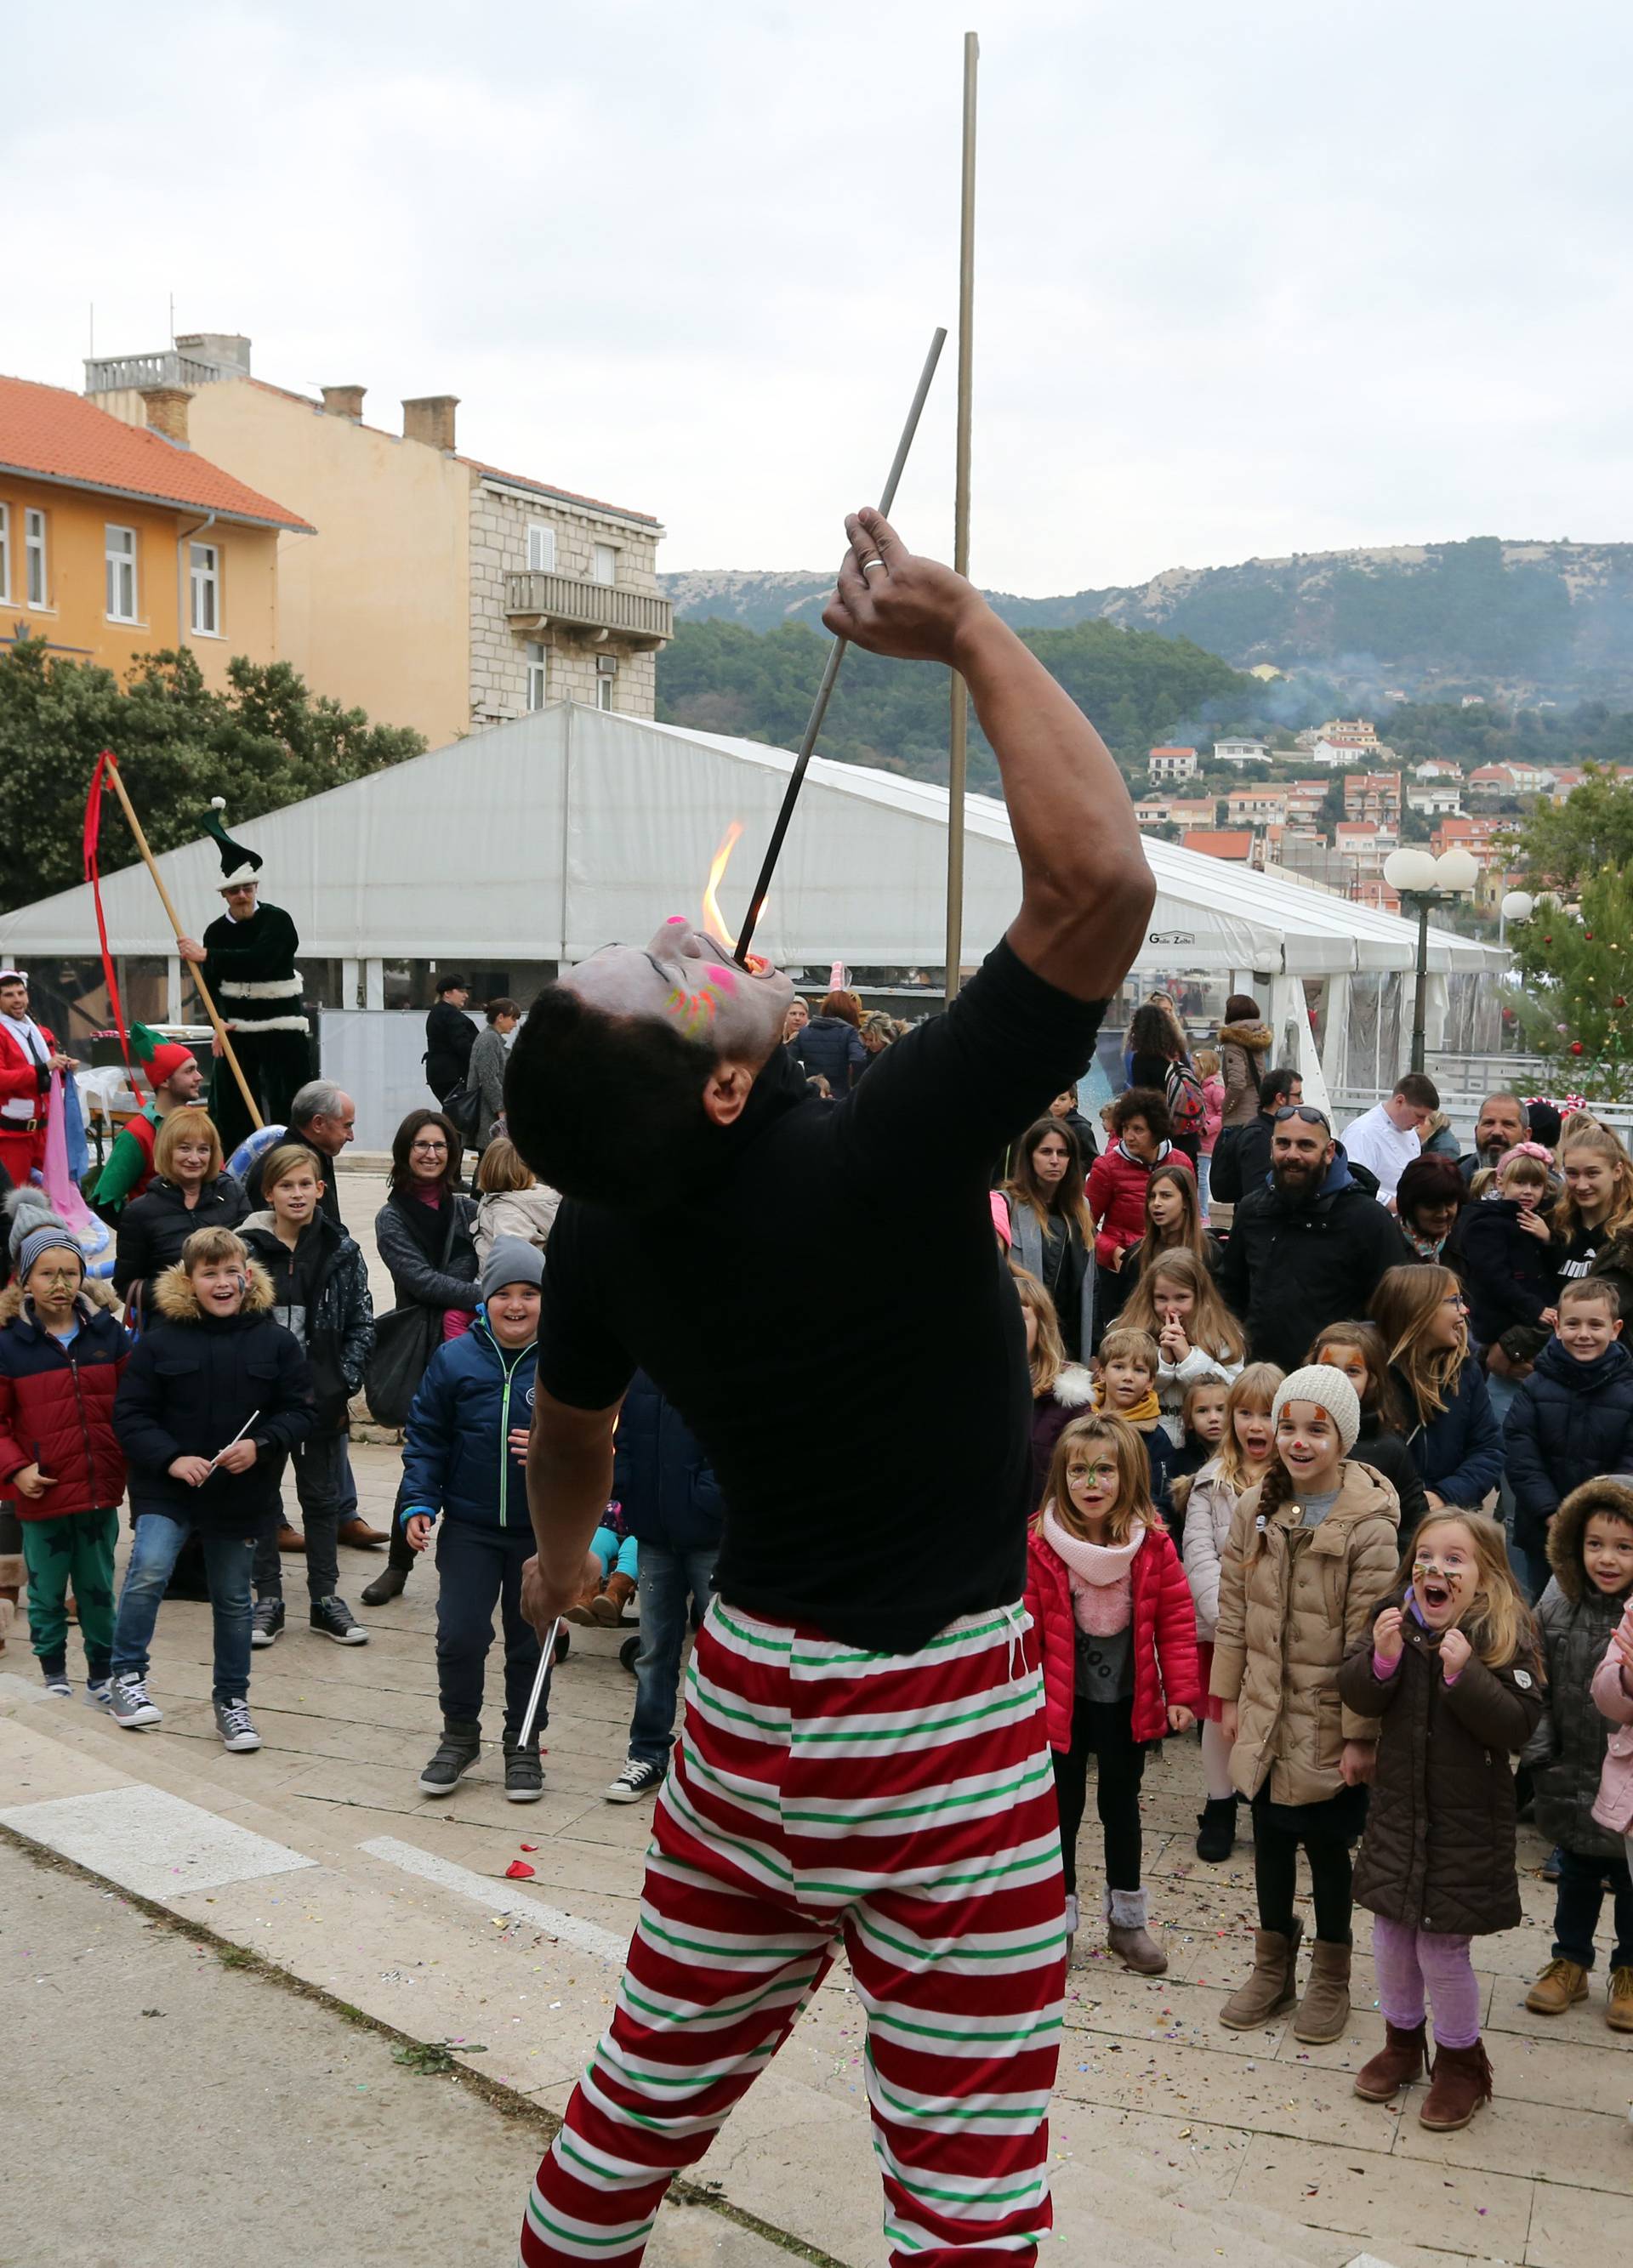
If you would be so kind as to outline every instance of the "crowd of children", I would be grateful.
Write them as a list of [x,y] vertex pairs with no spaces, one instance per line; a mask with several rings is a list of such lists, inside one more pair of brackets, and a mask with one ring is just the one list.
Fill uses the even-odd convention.
[[[1258,1914],[1251,1971],[1219,2011],[1223,2025],[1249,2031],[1289,2017],[1301,2043],[1332,2043],[1349,2022],[1354,1906],[1369,1910],[1385,2043],[1354,2082],[1366,2100],[1389,2101],[1435,2058],[1421,2120],[1440,2132],[1465,2125],[1491,2092],[1471,1941],[1520,1920],[1514,1841],[1521,1796],[1555,1848],[1555,1942],[1526,2006],[1555,2015],[1587,1998],[1605,1898],[1611,1903],[1607,2021],[1633,2032],[1633,1366],[1622,1338],[1623,1283],[1592,1240],[1633,1181],[1615,1138],[1578,1135],[1566,1203],[1538,1145],[1511,1148],[1472,1206],[1455,1272],[1440,1241],[1378,1283],[1364,1315],[1325,1325],[1291,1373],[1259,1360],[1219,1292],[1192,1169],[1125,1108],[1101,1172],[1099,1284],[1117,1279],[1119,1313],[1093,1314],[1095,1236],[1055,1115],[1030,1130],[993,1212],[1020,1301],[1031,1373],[1033,1503],[1026,1578],[1061,1828],[1068,1939],[1078,1933],[1077,1850],[1093,1760],[1108,1948],[1142,1976],[1166,1970],[1143,1870],[1140,1788],[1152,1747],[1199,1727],[1204,1791],[1195,1850],[1209,1864],[1230,1859],[1247,1806]],[[285,1627],[277,1533],[286,1474],[302,1507],[311,1631],[347,1646],[366,1641],[337,1588],[347,1407],[363,1380],[375,1332],[363,1254],[325,1204],[321,1162],[298,1141],[260,1159],[261,1208],[229,1228],[204,1202],[218,1163],[194,1132],[194,1225],[144,1265],[139,1336],[87,1282],[77,1241],[29,1192],[14,1206],[0,1329],[0,1572],[21,1558],[33,1647],[49,1692],[70,1695],[70,1596],[82,1638],[86,1695],[123,1728],[162,1721],[145,1682],[155,1622],[179,1556],[196,1539],[209,1577],[216,1727],[230,1751],[261,1745],[248,1705],[251,1658]],[[425,1795],[448,1794],[480,1760],[485,1657],[502,1630],[504,1795],[524,1803],[543,1793],[540,1638],[521,1612],[521,1569],[534,1550],[525,1476],[543,1259],[554,1205],[501,1135],[481,1161],[470,1328],[443,1333],[411,1403],[395,1519],[412,1552],[436,1542],[440,1742],[417,1780]],[[618,1480],[571,1619],[617,1624],[641,1589],[639,1705],[615,1801],[650,1793],[665,1774],[686,1624],[708,1597],[721,1513],[707,1462],[649,1381],[638,1381]],[[120,1506],[129,1493],[135,1536],[117,1599],[113,1580]],[[1306,1969],[1297,1896],[1302,1852],[1314,1906]],[[1510,1538],[1488,1510],[1511,1500]]]

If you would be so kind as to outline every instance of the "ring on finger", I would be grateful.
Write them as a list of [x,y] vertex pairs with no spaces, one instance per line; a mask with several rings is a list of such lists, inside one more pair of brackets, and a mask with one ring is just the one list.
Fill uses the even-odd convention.
[[861,571],[865,574],[876,567],[883,568],[885,564],[881,556],[876,556],[861,563]]

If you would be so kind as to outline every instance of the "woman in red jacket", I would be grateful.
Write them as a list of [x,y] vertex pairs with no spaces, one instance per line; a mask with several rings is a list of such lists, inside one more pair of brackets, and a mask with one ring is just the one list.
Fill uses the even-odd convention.
[[1192,1596],[1173,1544],[1151,1503],[1145,1443],[1137,1431],[1116,1415],[1098,1414],[1070,1425],[1057,1444],[1046,1499],[1030,1535],[1026,1605],[1039,1635],[1048,1737],[1060,1808],[1068,1939],[1077,1926],[1076,1843],[1085,1806],[1089,1756],[1097,1756],[1097,1804],[1105,1839],[1108,1948],[1139,1974],[1164,1974],[1168,1961],[1148,1931],[1149,1896],[1142,1885],[1139,1793],[1147,1746],[1193,1723],[1201,1701]]
[[113,1574],[119,1506],[125,1491],[125,1464],[113,1430],[113,1402],[131,1342],[117,1319],[84,1297],[84,1256],[67,1229],[55,1221],[31,1230],[20,1242],[17,1284],[0,1300],[0,1491],[13,1499],[22,1528],[31,1639],[49,1692],[63,1697],[72,1692],[66,1671],[66,1592],[71,1580],[86,1660],[86,1697],[94,1705],[107,1704],[114,1618]]
[[1146,1233],[1145,1198],[1148,1182],[1155,1167],[1165,1163],[1194,1173],[1190,1160],[1170,1142],[1171,1119],[1164,1098],[1154,1090],[1132,1088],[1117,1098],[1112,1108],[1112,1144],[1091,1167],[1087,1183],[1088,1205],[1097,1225],[1096,1256],[1102,1268],[1114,1274],[1123,1267],[1127,1253]]

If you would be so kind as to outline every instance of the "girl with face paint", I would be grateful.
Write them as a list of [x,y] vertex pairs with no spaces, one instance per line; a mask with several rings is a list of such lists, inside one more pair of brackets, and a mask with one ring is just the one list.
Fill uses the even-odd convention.
[[1465,2127],[1492,2093],[1491,2071],[1480,2035],[1481,1989],[1469,1955],[1472,1936],[1509,1930],[1521,1919],[1515,1859],[1516,1809],[1511,1762],[1534,1733],[1543,1705],[1543,1675],[1533,1621],[1510,1569],[1501,1528],[1480,1513],[1451,1510],[1426,1519],[1401,1561],[1395,1587],[1339,1676],[1344,1705],[1379,1725],[1373,1799],[1355,1881],[1355,1896],[1373,1912],[1373,1953],[1387,2040],[1354,2080],[1362,2099],[1384,2103],[1420,2075],[1427,2055],[1426,2014],[1432,2007],[1436,2050],[1431,2086],[1418,2115],[1424,2128],[1443,2133]]
[[[1351,1457],[1361,1422],[1357,1395],[1341,1370],[1309,1366],[1283,1379],[1273,1399],[1275,1460],[1237,1504],[1223,1554],[1210,1690],[1222,1701],[1221,1731],[1232,1747],[1232,1783],[1253,1804],[1255,1886],[1260,1920],[1252,1976],[1219,2013],[1228,2029],[1255,2030],[1297,2005],[1293,2034],[1304,2044],[1330,2043],[1349,2023],[1352,1909],[1350,1852],[1364,1822],[1376,1731],[1371,1722],[1341,1705],[1335,1681],[1345,1657],[1366,1635],[1398,1558],[1396,1494],[1367,1464]],[[1299,2000],[1296,1969],[1302,1927],[1294,1912],[1300,1851],[1310,1867],[1317,1927],[1309,1984]]]
[[1266,1477],[1275,1456],[1274,1398],[1284,1375],[1274,1365],[1252,1364],[1240,1372],[1226,1392],[1223,1431],[1216,1451],[1202,1464],[1193,1483],[1179,1478],[1171,1482],[1171,1495],[1183,1513],[1183,1564],[1194,1603],[1203,1694],[1201,1739],[1206,1802],[1198,1818],[1197,1856],[1212,1864],[1228,1860],[1235,1845],[1238,1798],[1230,1773],[1231,1749],[1222,1730],[1223,1705],[1210,1691],[1223,1558],[1239,1497]]

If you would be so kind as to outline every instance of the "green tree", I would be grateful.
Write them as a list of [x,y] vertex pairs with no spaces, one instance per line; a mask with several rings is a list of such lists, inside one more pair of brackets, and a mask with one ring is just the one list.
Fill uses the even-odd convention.
[[1511,930],[1510,939],[1525,985],[1517,1003],[1526,1035],[1539,1050],[1555,1059],[1570,1086],[1592,1098],[1617,1103],[1633,1097],[1633,1038],[1628,1005],[1633,998],[1633,873],[1625,867],[1600,869],[1584,883],[1574,914],[1555,899],[1543,898],[1531,920]]
[[[233,826],[424,751],[425,739],[410,729],[372,725],[364,712],[313,695],[290,666],[232,659],[225,693],[208,688],[191,651],[160,652],[144,660],[123,685],[107,670],[49,654],[43,641],[27,639],[0,654],[0,771],[7,788],[0,829],[0,909],[11,909],[81,880],[84,803],[97,754],[111,747],[156,852],[196,838],[211,796],[222,794]],[[104,873],[129,863],[137,854],[118,806],[105,800],[100,853]]]
[[1560,802],[1542,802],[1515,835],[1528,873],[1541,885],[1550,884],[1570,894],[1586,878],[1603,867],[1626,868],[1633,863],[1633,785],[1590,769],[1590,777]]

